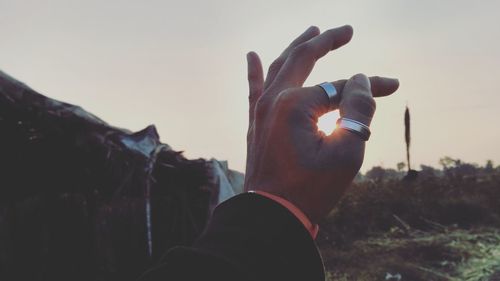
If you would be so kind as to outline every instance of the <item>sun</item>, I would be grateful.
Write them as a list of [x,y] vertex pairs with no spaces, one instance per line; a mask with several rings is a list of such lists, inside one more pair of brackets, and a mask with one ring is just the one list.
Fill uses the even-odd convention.
[[328,135],[332,133],[335,130],[337,121],[340,116],[338,110],[337,110],[325,114],[319,118],[318,123],[317,121],[318,130],[323,132]]

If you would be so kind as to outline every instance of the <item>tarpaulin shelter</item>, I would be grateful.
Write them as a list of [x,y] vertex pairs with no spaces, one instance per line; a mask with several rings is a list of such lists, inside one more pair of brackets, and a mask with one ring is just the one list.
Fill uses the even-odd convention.
[[47,98],[0,71],[0,280],[133,280],[157,261],[166,250],[175,245],[189,245],[201,233],[212,210],[216,204],[241,191],[243,174],[227,169],[227,163],[203,159],[189,160],[166,144],[162,144],[154,125],[136,133],[114,127],[79,107]]

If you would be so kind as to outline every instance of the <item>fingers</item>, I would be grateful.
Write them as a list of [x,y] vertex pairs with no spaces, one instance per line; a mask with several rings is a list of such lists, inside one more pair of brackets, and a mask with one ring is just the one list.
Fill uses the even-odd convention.
[[373,116],[375,112],[376,106],[372,93],[370,80],[363,74],[357,74],[347,81],[342,93],[342,97],[339,108],[340,116],[358,121],[368,126],[370,125]]
[[[340,163],[338,167],[343,167],[348,171],[357,171],[363,160],[365,142],[358,134],[345,130],[335,130],[331,135],[326,135],[319,132],[317,126],[318,117],[331,110],[330,102],[327,96],[319,86],[303,88],[292,88],[286,91],[280,96],[282,103],[293,109],[289,113],[289,121],[292,125],[292,137],[301,147],[310,156],[309,160],[323,167]],[[339,107],[341,116],[355,120],[367,125],[371,123],[376,107],[372,92],[372,87],[381,96],[389,94],[397,88],[398,84],[396,79],[374,77],[372,85],[369,78],[362,74],[358,74],[347,80],[333,82],[341,94],[341,101]]]
[[274,80],[277,74],[286,60],[292,50],[297,46],[311,39],[320,34],[319,28],[315,26],[311,26],[291,43],[274,62],[270,65],[265,82],[264,88],[267,88]]
[[[389,78],[377,76],[372,76],[374,77],[369,77],[373,97],[382,97],[390,95],[394,93],[399,87],[399,80],[394,78]],[[339,93],[342,93],[345,85],[348,80],[345,79],[332,82]]]
[[[337,163],[342,163],[342,167],[347,171],[352,171],[357,172],[361,166],[363,162],[365,146],[365,141],[358,135],[350,131],[342,129],[338,129],[328,136],[323,135],[321,145],[318,151],[317,157],[319,161],[327,163],[330,161]],[[341,117],[349,118],[360,122],[369,126],[376,108],[372,93],[370,79],[362,74],[358,74],[346,81],[342,91],[342,99],[339,108]],[[351,175],[354,177],[355,173]]]
[[353,30],[351,26],[347,25],[345,26],[328,30],[317,36],[293,48],[285,62],[281,68],[272,84],[272,87],[277,87],[278,91],[286,88],[302,86],[312,70],[316,61],[332,50],[334,50],[348,43],[351,39],[353,34]]
[[[317,122],[317,119],[324,114],[330,111],[338,109],[339,104],[332,104],[323,89],[317,86],[304,88],[304,95],[304,105],[308,106],[309,115],[313,117],[313,122]],[[399,88],[399,83],[398,79],[375,76],[369,78],[369,83],[370,81],[372,95],[375,97],[380,97],[387,96],[395,92]],[[346,84],[349,80],[344,79],[332,82],[340,96],[340,100],[342,101],[345,95],[344,93]]]
[[[300,127],[300,130],[306,130],[313,134],[317,132],[316,124],[320,116],[332,110],[331,103],[327,95],[322,88],[316,86],[305,88],[293,88],[280,96],[280,99],[287,98],[283,103],[289,105],[292,109],[292,113],[293,123]],[[339,107],[340,111],[340,116],[353,119],[369,126],[375,110],[375,102],[372,93],[370,80],[364,74],[357,74],[347,81],[343,80],[333,82],[337,87],[342,88],[341,93],[341,99]]]
[[399,87],[399,80],[394,78],[389,78],[377,76],[374,76],[369,78],[371,86],[371,90],[373,95],[373,97],[382,97],[390,95],[397,91]]
[[257,101],[262,94],[264,88],[263,83],[264,83],[263,72],[262,64],[258,55],[254,52],[249,52],[247,55],[248,76],[249,90],[249,119],[251,124],[254,118],[255,106]]

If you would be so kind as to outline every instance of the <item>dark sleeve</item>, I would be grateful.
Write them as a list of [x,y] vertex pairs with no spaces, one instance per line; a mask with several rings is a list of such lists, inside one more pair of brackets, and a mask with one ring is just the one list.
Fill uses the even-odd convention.
[[311,236],[299,220],[285,208],[272,200],[258,194],[246,193],[232,198],[219,205],[215,210],[211,219],[205,231],[192,247],[176,247],[167,252],[159,265],[149,270],[141,277],[139,281],[168,280],[178,280],[193,281],[204,280],[263,281],[267,280],[308,281],[325,281],[323,265],[319,252]]

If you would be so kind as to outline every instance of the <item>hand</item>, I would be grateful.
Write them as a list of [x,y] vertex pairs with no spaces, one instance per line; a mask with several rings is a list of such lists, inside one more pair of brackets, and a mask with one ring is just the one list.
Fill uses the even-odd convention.
[[[259,190],[280,196],[294,204],[306,214],[310,220],[316,223],[331,210],[341,197],[359,170],[363,161],[365,142],[358,136],[346,130],[338,129],[328,136],[318,130],[317,125],[318,117],[337,108],[331,108],[329,99],[320,87],[303,87],[304,82],[312,70],[316,61],[328,53],[348,43],[352,37],[353,31],[349,25],[321,32],[317,27],[311,27],[293,41],[271,65],[265,80],[260,60],[257,54],[252,52],[247,55],[248,63],[248,77],[250,89],[249,102],[250,106],[249,127],[247,138],[247,159],[245,185],[245,190]],[[375,102],[373,97],[386,96],[396,91],[399,85],[398,80],[378,77],[368,78],[361,73],[349,79],[332,82],[341,96],[339,108],[341,117],[347,117],[369,125],[375,111]]]

